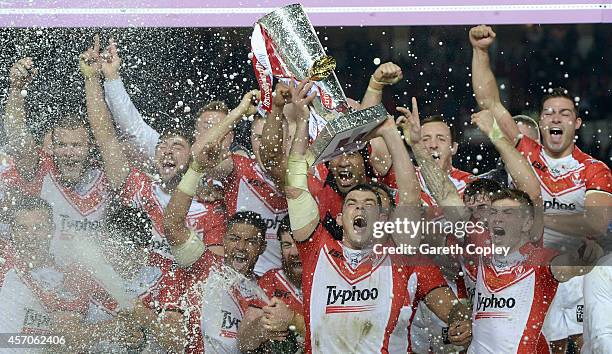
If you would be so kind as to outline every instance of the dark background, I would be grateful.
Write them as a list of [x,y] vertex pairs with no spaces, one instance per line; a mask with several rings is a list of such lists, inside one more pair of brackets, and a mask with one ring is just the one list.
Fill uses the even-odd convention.
[[[204,28],[52,29],[0,29],[0,97],[4,100],[8,86],[8,70],[13,62],[22,56],[32,56],[41,72],[28,91],[29,116],[32,129],[39,133],[47,129],[62,106],[83,107],[82,80],[78,72],[77,55],[90,45],[94,33],[100,33],[104,44],[110,35],[117,39],[123,63],[122,76],[136,105],[157,129],[171,123],[164,112],[189,123],[200,106],[210,100],[220,99],[235,107],[244,92],[257,86],[248,57],[251,28],[208,29]],[[385,93],[384,102],[391,113],[396,106],[409,104],[411,95],[419,98],[421,115],[443,114],[459,133],[460,151],[454,163],[457,167],[472,172],[475,167],[482,174],[494,165],[495,152],[469,124],[469,115],[475,108],[470,76],[471,51],[467,26],[421,26],[417,27],[340,27],[317,28],[320,40],[328,53],[337,59],[337,74],[348,97],[360,99],[375,68],[374,59],[379,58],[383,63],[390,60],[401,66],[404,72],[404,80]],[[512,114],[527,114],[537,119],[540,99],[546,89],[558,86],[566,87],[579,100],[584,123],[578,134],[578,144],[582,150],[610,165],[612,152],[610,121],[612,117],[612,67],[605,58],[612,58],[612,24],[582,24],[578,25],[527,25],[495,26],[498,41],[491,51],[494,70],[501,86],[502,97]],[[192,111],[184,113],[184,107],[177,108],[180,100]]]

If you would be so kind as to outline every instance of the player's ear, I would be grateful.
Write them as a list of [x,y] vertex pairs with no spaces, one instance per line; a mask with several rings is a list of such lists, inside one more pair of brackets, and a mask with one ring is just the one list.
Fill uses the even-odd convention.
[[452,155],[455,155],[457,153],[458,149],[458,144],[457,142],[453,142],[451,146],[451,151]]
[[336,217],[336,222],[339,226],[343,226],[342,219],[342,213],[338,213]]
[[575,123],[575,129],[577,130],[581,127],[582,121],[580,117],[577,117]]
[[534,220],[534,218],[532,214],[530,213],[529,212],[527,216],[524,220],[523,227],[522,225],[521,231],[524,232],[530,232],[533,226]]
[[262,240],[259,250],[258,255],[261,256],[264,252],[265,251],[267,246],[267,242],[264,237],[264,240]]

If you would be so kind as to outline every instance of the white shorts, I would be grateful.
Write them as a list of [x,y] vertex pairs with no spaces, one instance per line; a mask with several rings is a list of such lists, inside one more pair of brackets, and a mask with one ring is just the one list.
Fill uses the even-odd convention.
[[584,307],[583,284],[584,275],[573,278],[566,282],[560,283],[552,303],[546,316],[542,330],[545,336],[548,341],[554,341],[561,340],[573,335],[583,334],[583,317]]
[[587,354],[594,353],[612,353],[612,254],[604,259],[600,266],[595,267],[591,272],[584,277],[585,320],[584,327],[584,342],[583,353]]

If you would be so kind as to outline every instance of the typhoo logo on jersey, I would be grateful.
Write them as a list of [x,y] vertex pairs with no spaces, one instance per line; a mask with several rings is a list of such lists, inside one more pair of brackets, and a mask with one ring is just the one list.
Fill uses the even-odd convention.
[[223,318],[222,325],[222,329],[227,329],[227,330],[231,329],[235,329],[237,330],[240,324],[241,320],[232,316],[232,313],[224,310],[222,310]]
[[92,221],[88,220],[89,219],[76,220],[67,215],[60,214],[60,226],[62,232],[97,232],[101,230],[104,224],[103,221],[96,220]]
[[485,311],[490,308],[491,309],[509,309],[514,308],[516,304],[516,300],[511,297],[506,298],[502,297],[496,297],[493,293],[488,297],[483,297],[482,293],[478,292],[477,297],[477,311]]
[[328,292],[327,305],[331,305],[336,304],[339,300],[341,305],[343,305],[347,302],[351,302],[373,300],[377,299],[379,292],[377,288],[367,289],[357,289],[355,285],[349,290],[337,290],[337,286],[327,286]]
[[272,219],[264,218],[265,223],[268,230],[276,230],[279,224],[282,220],[284,216],[282,217],[279,215],[275,215],[274,219]]
[[544,202],[544,206],[545,210],[551,209],[560,210],[575,210],[577,206],[573,203],[568,203],[568,204],[560,202],[555,198],[551,199],[553,200],[548,200]]

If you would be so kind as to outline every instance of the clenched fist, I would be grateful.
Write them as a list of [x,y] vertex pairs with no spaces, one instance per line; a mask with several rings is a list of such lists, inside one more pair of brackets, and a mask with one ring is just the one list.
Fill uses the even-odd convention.
[[372,76],[373,80],[377,83],[383,85],[392,85],[398,82],[403,78],[403,74],[401,68],[397,65],[391,62],[387,62],[379,66],[376,70]]
[[24,88],[33,78],[37,74],[37,70],[34,66],[32,58],[27,57],[19,60],[12,66],[10,70],[9,75],[10,84],[11,88],[20,90]]
[[482,50],[486,51],[493,42],[496,36],[496,34],[490,26],[481,25],[471,28],[469,34],[470,42],[473,48]]

